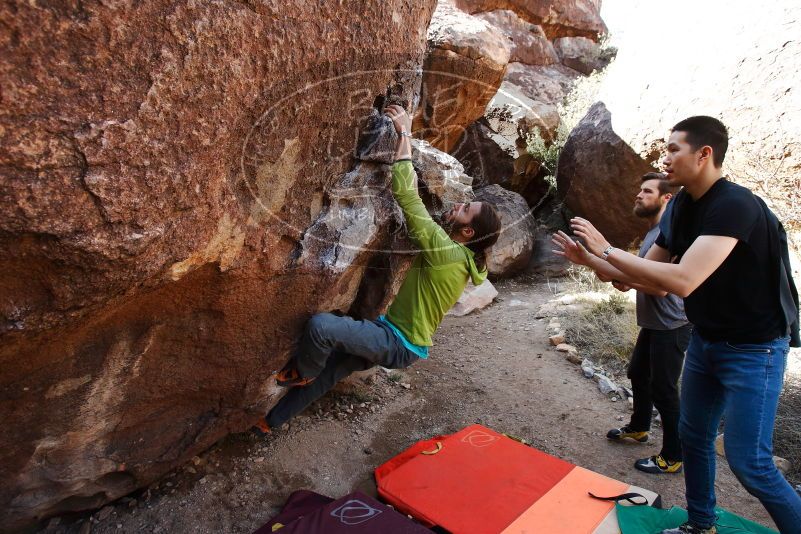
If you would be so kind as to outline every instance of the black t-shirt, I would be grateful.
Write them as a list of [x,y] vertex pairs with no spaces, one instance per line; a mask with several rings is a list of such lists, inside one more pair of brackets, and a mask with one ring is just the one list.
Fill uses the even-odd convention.
[[776,291],[777,283],[774,271],[775,258],[770,258],[769,249],[768,221],[757,199],[750,190],[721,178],[696,202],[685,192],[680,193],[684,198],[674,203],[671,227],[671,239],[667,240],[660,234],[655,244],[668,249],[679,260],[697,237],[706,235],[734,237],[739,241],[724,262],[691,294],[684,299],[687,317],[705,339],[712,341],[727,341],[737,343],[753,343],[769,341],[786,334],[782,331],[784,322]]

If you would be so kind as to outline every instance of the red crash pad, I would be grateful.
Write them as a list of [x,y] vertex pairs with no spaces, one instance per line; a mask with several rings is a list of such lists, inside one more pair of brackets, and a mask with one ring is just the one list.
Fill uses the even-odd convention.
[[645,494],[651,502],[657,495],[587,470],[518,442],[481,425],[471,425],[454,434],[422,441],[377,468],[375,472],[380,497],[400,511],[412,516],[428,526],[439,526],[455,534],[505,533],[594,534],[618,532],[613,503],[592,499],[587,492],[606,497],[634,491]]

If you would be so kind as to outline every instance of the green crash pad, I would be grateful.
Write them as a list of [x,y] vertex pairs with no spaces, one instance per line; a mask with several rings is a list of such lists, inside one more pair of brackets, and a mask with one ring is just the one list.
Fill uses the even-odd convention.
[[[658,534],[665,529],[677,527],[687,521],[688,517],[686,510],[675,506],[667,510],[646,506],[624,506],[616,503],[617,518],[622,534]],[[716,508],[717,520],[717,534],[777,534],[775,531],[720,508]]]

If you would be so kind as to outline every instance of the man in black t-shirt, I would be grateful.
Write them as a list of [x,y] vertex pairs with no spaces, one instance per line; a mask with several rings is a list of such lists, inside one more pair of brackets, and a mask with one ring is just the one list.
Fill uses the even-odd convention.
[[668,225],[643,259],[611,246],[590,222],[580,217],[570,221],[573,232],[585,242],[585,246],[561,232],[553,236],[560,255],[619,281],[665,291],[684,297],[686,315],[695,328],[685,360],[681,391],[680,434],[684,460],[688,523],[664,533],[715,533],[715,458],[714,443],[721,417],[725,417],[724,441],[728,463],[744,487],[761,501],[782,533],[801,533],[801,498],[777,470],[772,460],[773,427],[792,331],[797,328],[798,306],[787,295],[795,292],[791,278],[788,282],[778,243],[784,231],[776,218],[751,191],[722,178],[722,165],[729,139],[725,126],[714,118],[699,116],[680,121],[672,130],[663,163],[670,182],[685,187],[674,199]]

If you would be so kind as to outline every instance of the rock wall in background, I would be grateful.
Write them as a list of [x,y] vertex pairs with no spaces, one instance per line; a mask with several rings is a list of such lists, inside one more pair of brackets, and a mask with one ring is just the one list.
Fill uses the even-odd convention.
[[457,6],[467,12],[472,13],[500,10],[511,10],[524,20],[541,26],[549,39],[568,36],[583,36],[592,38],[596,40],[608,30],[600,16],[600,2],[590,0],[456,0]]
[[[793,0],[766,3],[756,10],[747,2],[679,0],[672,8],[655,10],[654,4],[645,0],[631,2],[604,2],[603,14],[610,27],[611,43],[620,50],[614,62],[607,70],[596,97],[611,111],[613,131],[647,162],[660,159],[667,132],[677,121],[693,115],[710,115],[720,118],[729,128],[731,139],[723,169],[732,179],[749,187],[766,200],[788,227],[798,247],[801,227],[801,86],[797,80],[801,65],[801,5]],[[693,17],[684,17],[688,9],[694,13]],[[679,61],[664,59],[668,53]],[[652,24],[657,13],[660,23]],[[713,19],[714,29],[707,26]]]
[[487,22],[455,8],[450,0],[440,0],[428,30],[428,52],[424,65],[421,100],[414,118],[413,129],[416,135],[427,141],[440,150],[450,152],[462,136],[467,126],[483,115],[486,105],[496,92],[503,78],[510,55],[510,46],[503,34]]
[[[560,122],[559,107],[576,80],[606,66],[613,56],[598,43],[606,29],[598,11],[598,3],[586,1],[544,1],[528,2],[484,0],[458,0],[454,3],[440,2],[428,33],[429,53],[423,77],[423,99],[430,107],[421,106],[414,127],[417,135],[452,154],[465,165],[465,171],[475,179],[477,185],[497,184],[521,194],[532,207],[549,191],[541,161],[528,151],[529,137],[539,135],[548,143],[554,141]],[[477,87],[484,88],[480,99],[470,99]],[[477,75],[475,65],[480,65],[492,75]],[[463,56],[472,58],[467,68],[462,66]],[[441,61],[447,50],[449,62]],[[460,51],[461,57],[453,54],[452,50]],[[427,68],[435,65],[434,73]],[[438,102],[431,95],[439,96]]]
[[[0,524],[9,529],[55,513],[96,507],[149,483],[228,433],[244,430],[277,399],[264,386],[270,373],[282,366],[306,317],[319,310],[376,312],[390,297],[404,263],[391,253],[399,247],[400,217],[388,191],[387,167],[374,163],[355,164],[352,156],[360,124],[378,96],[389,92],[409,104],[419,99],[419,74],[434,1],[343,2],[298,6],[287,19],[283,1],[256,2],[106,4],[7,3],[0,7],[0,99],[0,420]],[[379,278],[365,273],[372,266],[384,267]]]

